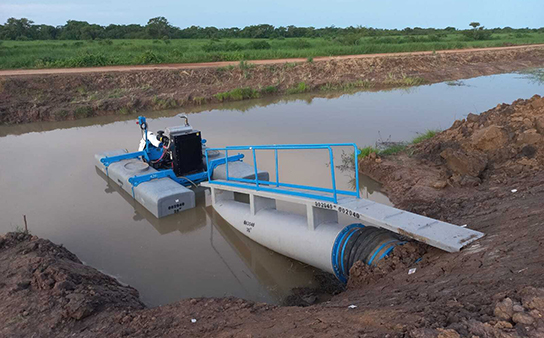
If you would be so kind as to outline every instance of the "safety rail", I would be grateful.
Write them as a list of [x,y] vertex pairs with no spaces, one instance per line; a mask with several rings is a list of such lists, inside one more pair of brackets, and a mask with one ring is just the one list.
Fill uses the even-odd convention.
[[[229,146],[222,148],[207,148],[205,152],[206,163],[209,165],[208,151],[224,151],[226,159],[230,151],[252,150],[255,175],[255,179],[246,179],[229,177],[228,161],[226,164],[226,179],[220,182],[212,179],[212,173],[208,170],[208,181],[218,184],[223,185],[245,188],[252,188],[246,184],[248,183],[256,185],[252,189],[260,191],[265,191],[277,193],[324,200],[329,202],[338,203],[338,195],[345,195],[360,198],[359,186],[358,163],[357,159],[359,151],[355,143],[342,143],[338,144],[318,144],[272,145],[244,146]],[[328,149],[330,162],[332,189],[311,186],[282,183],[279,179],[279,169],[278,150],[303,150],[306,149]],[[354,157],[356,186],[355,191],[349,191],[337,189],[333,151],[333,147],[354,147]],[[275,181],[271,181],[259,180],[258,176],[257,159],[256,150],[274,150],[275,156]],[[302,191],[287,190],[279,189],[280,187],[319,192],[333,194],[329,196],[318,194],[314,194]],[[235,182],[246,183],[243,185]]]

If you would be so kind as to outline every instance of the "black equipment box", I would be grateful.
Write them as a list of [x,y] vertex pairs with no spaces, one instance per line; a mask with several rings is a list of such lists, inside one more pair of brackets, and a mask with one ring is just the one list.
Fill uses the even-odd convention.
[[173,169],[176,176],[184,176],[204,171],[204,165],[202,155],[202,140],[200,131],[194,131],[192,132],[178,135],[173,137],[172,141],[174,146],[173,155]]

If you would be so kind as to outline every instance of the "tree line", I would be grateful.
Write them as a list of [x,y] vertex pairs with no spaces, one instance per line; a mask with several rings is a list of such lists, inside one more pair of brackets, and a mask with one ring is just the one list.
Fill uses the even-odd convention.
[[[149,20],[145,26],[137,24],[121,25],[113,24],[103,26],[82,21],[69,20],[65,25],[56,26],[37,24],[26,18],[9,18],[4,25],[0,25],[0,40],[83,40],[106,39],[210,39],[233,38],[294,38],[333,37],[345,35],[371,36],[416,35],[445,34],[454,32],[467,33],[472,30],[458,30],[454,27],[448,27],[440,29],[415,27],[402,29],[381,29],[358,26],[342,28],[333,26],[321,28],[309,27],[283,26],[277,27],[267,24],[253,25],[242,28],[222,28],[193,26],[181,29],[170,24],[165,17],[156,17]],[[538,32],[544,32],[544,28],[534,28],[514,29],[509,27],[488,29],[479,26],[479,31],[486,31],[490,33],[513,32],[519,33]]]

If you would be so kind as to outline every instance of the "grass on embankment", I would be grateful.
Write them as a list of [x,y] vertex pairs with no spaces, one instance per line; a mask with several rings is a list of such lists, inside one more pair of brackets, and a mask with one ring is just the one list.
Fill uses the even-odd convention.
[[[256,89],[249,87],[238,88],[228,91],[218,93],[212,96],[220,102],[233,101],[239,101],[248,99],[259,98],[263,96],[277,94],[285,94],[289,95],[306,93],[314,90],[325,91],[345,91],[374,88],[374,82],[363,80],[355,80],[357,81],[342,83],[328,83],[314,87],[309,85],[303,81],[296,84],[281,91],[279,86],[273,86],[260,87]],[[396,77],[390,72],[385,80],[381,84],[382,87],[396,88],[397,87],[409,87],[422,85],[426,83],[425,79],[417,77],[410,77],[403,73]],[[245,61],[240,61],[238,66],[246,78],[252,77],[248,71],[256,66]],[[221,72],[235,69],[235,66],[217,68],[217,71]],[[292,68],[297,66],[297,63],[286,63],[284,67]],[[198,104],[206,103],[208,101],[204,98],[194,98],[199,100]],[[308,60],[308,64],[314,61]]]
[[420,134],[414,138],[410,142],[402,143],[397,143],[387,147],[387,148],[381,150],[377,148],[372,146],[365,147],[359,149],[359,160],[364,158],[368,156],[373,153],[384,156],[396,154],[405,151],[409,146],[417,144],[422,142],[433,137],[442,130],[426,130],[425,132]]
[[[424,35],[416,37],[399,36],[377,37],[360,37],[355,44],[349,44],[341,39],[311,38],[263,39],[225,39],[217,40],[195,39],[165,40],[88,40],[84,41],[62,40],[30,41],[0,41],[0,69],[85,67],[100,66],[175,63],[186,63],[291,58],[306,58],[310,63],[314,57],[360,54],[428,51],[469,48],[496,47],[508,45],[535,44],[544,43],[544,33],[527,33],[523,34],[501,33],[493,34],[489,40],[469,40],[463,34],[455,33],[442,36],[430,36]],[[257,50],[265,43],[266,48]]]

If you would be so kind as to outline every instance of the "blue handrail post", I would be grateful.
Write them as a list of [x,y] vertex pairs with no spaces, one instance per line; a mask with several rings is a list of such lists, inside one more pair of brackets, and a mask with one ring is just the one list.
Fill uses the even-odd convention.
[[209,160],[208,155],[208,149],[205,150],[206,165],[207,171],[208,181],[211,181],[211,173]]
[[255,182],[257,190],[258,190],[259,186],[258,173],[256,157],[256,152],[255,147],[252,147],[253,157],[254,164],[255,178]]
[[226,175],[226,180],[229,181],[229,177],[228,160],[228,149],[225,149],[225,159]]
[[337,194],[335,178],[335,171],[333,153],[332,149],[329,145],[328,147],[330,159],[331,173],[332,185],[334,197],[334,201],[336,205],[337,203]]
[[275,161],[276,179],[276,187],[279,187],[279,181],[278,158],[278,150],[279,149],[275,148]]
[[354,143],[354,154],[355,170],[356,186],[355,188],[357,195],[358,200],[360,197],[359,178],[358,162],[358,158],[359,152],[357,147]]

